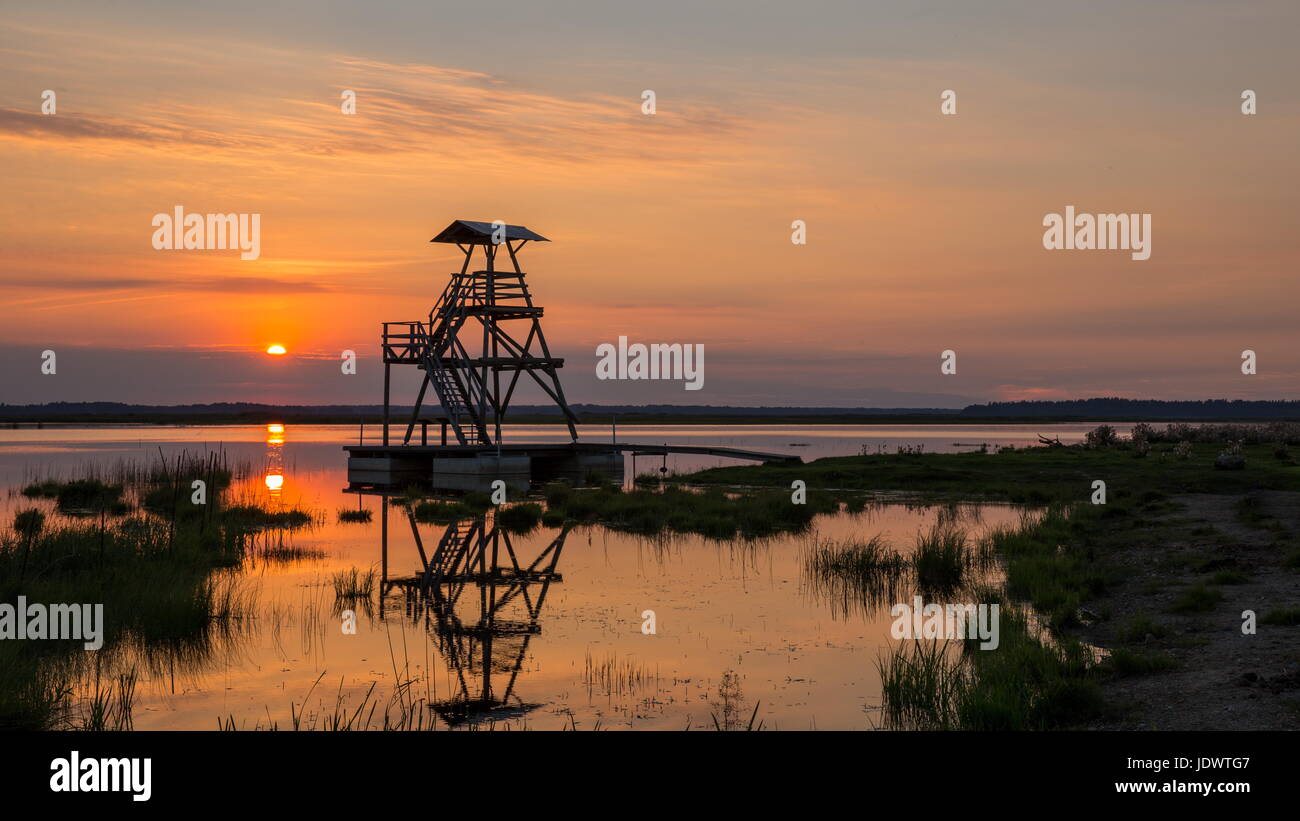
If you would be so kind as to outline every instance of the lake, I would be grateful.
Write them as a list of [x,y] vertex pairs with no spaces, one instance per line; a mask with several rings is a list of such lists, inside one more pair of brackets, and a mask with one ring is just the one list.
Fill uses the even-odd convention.
[[[878,534],[903,552],[941,517],[959,520],[971,537],[1020,520],[1022,508],[991,504],[949,507],[878,504],[856,514],[819,515],[808,533],[753,542],[721,542],[686,536],[652,540],[592,526],[538,529],[524,536],[492,534],[491,516],[481,527],[417,524],[402,508],[384,505],[380,497],[346,492],[345,445],[357,442],[356,427],[259,425],[233,427],[145,426],[0,430],[0,480],[9,491],[0,498],[5,523],[19,510],[37,505],[58,516],[49,502],[26,499],[18,492],[29,480],[80,477],[91,464],[105,470],[122,460],[153,462],[181,451],[221,450],[233,464],[247,465],[229,492],[270,505],[302,506],[322,513],[315,526],[271,537],[229,574],[249,600],[252,616],[198,654],[162,662],[148,653],[124,655],[113,664],[138,671],[133,724],[138,729],[214,729],[221,723],[245,729],[320,725],[343,707],[419,704],[433,727],[686,729],[756,721],[771,729],[871,729],[880,694],[875,661],[892,644],[888,606],[853,606],[805,572],[806,558],[819,540],[864,540]],[[1036,443],[1038,433],[1077,442],[1091,424],[943,426],[619,426],[618,440],[668,445],[703,443],[800,455],[804,460],[909,445],[937,452]],[[423,596],[404,583],[424,571],[421,554],[459,539],[464,559],[507,570]],[[333,579],[352,569],[377,573],[381,582],[370,606],[355,606],[355,633],[345,632]],[[507,442],[564,441],[563,427],[512,426]],[[729,463],[716,457],[675,455],[666,460],[671,472]],[[340,509],[372,510],[370,522],[340,522]],[[637,472],[656,472],[663,460],[643,456]],[[582,439],[609,437],[610,429],[581,428]],[[643,632],[647,611],[653,611],[654,634]],[[87,678],[77,688],[82,696],[94,686]]]

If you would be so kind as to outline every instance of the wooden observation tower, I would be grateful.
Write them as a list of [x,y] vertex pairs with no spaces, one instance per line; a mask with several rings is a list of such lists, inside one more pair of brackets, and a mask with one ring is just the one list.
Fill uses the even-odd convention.
[[[577,418],[567,404],[557,374],[564,361],[550,354],[540,323],[544,309],[534,304],[518,259],[519,251],[530,242],[548,242],[547,238],[520,226],[457,219],[430,241],[456,245],[465,256],[460,271],[454,273],[425,321],[387,322],[383,324],[384,396],[384,446],[389,445],[390,369],[392,365],[414,365],[425,372],[402,443],[409,443],[430,385],[441,407],[444,424],[453,432],[459,445],[486,446],[501,445],[501,423],[521,377],[526,374],[557,404],[564,415],[573,441],[577,441]],[[472,271],[477,253],[483,267]],[[508,260],[498,260],[502,249],[507,251]]]
[[[798,457],[721,447],[620,442],[577,442],[577,417],[567,404],[557,373],[564,359],[552,356],[541,327],[542,308],[535,305],[517,256],[527,243],[550,241],[520,225],[456,220],[430,241],[456,245],[465,256],[425,320],[383,322],[382,351],[384,366],[383,443],[365,443],[363,424],[357,445],[347,445],[349,490],[378,492],[423,483],[440,490],[487,491],[499,479],[516,490],[526,490],[532,483],[557,480],[583,482],[594,472],[622,481],[625,471],[624,454],[699,453],[765,462],[799,462]],[[519,382],[531,380],[559,407],[572,439],[568,442],[502,443],[502,423]],[[401,441],[390,442],[391,370],[394,365],[416,365],[424,374]],[[440,409],[441,441],[429,443],[426,418],[420,416],[431,386]],[[410,441],[417,425],[422,428],[418,443]]]

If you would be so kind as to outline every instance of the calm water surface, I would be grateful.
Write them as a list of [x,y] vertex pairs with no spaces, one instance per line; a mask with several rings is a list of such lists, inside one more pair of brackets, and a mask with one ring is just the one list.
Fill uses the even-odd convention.
[[[818,539],[864,539],[880,533],[902,550],[944,513],[943,508],[881,505],[861,514],[818,516],[813,532],[755,543],[719,543],[692,536],[657,542],[596,527],[540,530],[504,541],[470,533],[464,547],[508,570],[492,583],[449,586],[433,598],[408,595],[400,583],[422,572],[421,549],[430,554],[448,534],[445,526],[413,523],[402,509],[384,506],[378,496],[347,493],[343,444],[356,442],[357,429],[332,426],[68,428],[0,430],[0,511],[5,521],[32,502],[17,493],[30,478],[80,476],[87,466],[146,460],[184,450],[222,449],[232,462],[251,465],[232,490],[271,505],[298,505],[323,511],[323,523],[283,539],[306,555],[283,561],[251,556],[236,573],[256,614],[242,628],[186,663],[140,664],[134,712],[136,729],[213,729],[221,719],[241,727],[290,726],[292,708],[309,724],[335,712],[336,705],[388,704],[398,682],[407,695],[440,706],[427,714],[440,728],[493,721],[499,726],[660,729],[713,726],[713,715],[757,713],[768,729],[869,729],[879,696],[875,659],[890,643],[888,609],[845,608],[804,574],[804,557]],[[928,452],[1036,442],[1038,432],[1073,442],[1091,425],[1062,426],[829,426],[619,427],[618,440],[651,443],[707,443],[817,457],[923,443]],[[358,608],[356,635],[343,633],[331,577],[354,567],[387,578],[370,609]],[[960,511],[971,535],[1019,519],[1021,509],[983,504]],[[562,428],[515,425],[507,441],[564,441]],[[711,457],[669,456],[668,467],[676,472],[728,462]],[[361,507],[375,512],[371,523],[339,523],[336,511]],[[511,558],[535,570],[528,584],[517,583]],[[641,632],[645,610],[656,613],[656,635]],[[583,440],[609,436],[609,429],[584,428]],[[639,472],[651,472],[663,461],[640,459]]]

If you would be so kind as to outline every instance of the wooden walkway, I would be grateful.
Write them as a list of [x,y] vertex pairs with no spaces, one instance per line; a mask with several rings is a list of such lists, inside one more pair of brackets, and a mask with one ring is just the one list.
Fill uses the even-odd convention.
[[663,445],[623,442],[601,443],[583,442],[554,444],[545,443],[535,444],[477,445],[435,445],[365,444],[344,446],[344,450],[355,456],[469,456],[498,453],[516,455],[559,455],[565,453],[631,453],[637,455],[692,454],[706,455],[772,464],[802,464],[802,459],[795,455],[773,453],[718,446]]

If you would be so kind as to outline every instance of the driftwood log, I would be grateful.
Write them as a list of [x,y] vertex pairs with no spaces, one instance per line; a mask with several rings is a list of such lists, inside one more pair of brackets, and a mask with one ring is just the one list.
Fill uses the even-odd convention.
[[1038,437],[1040,444],[1046,445],[1050,447],[1064,447],[1058,436],[1052,439],[1050,439],[1038,433]]

